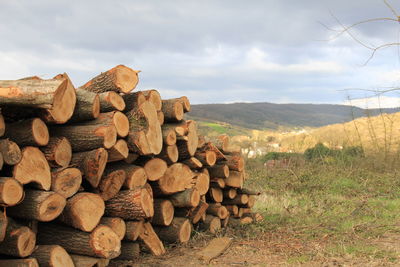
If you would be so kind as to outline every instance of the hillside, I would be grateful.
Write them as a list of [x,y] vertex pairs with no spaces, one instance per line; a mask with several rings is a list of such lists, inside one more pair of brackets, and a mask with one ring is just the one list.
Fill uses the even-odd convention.
[[380,112],[389,113],[399,112],[399,109],[369,109],[369,110],[343,105],[321,104],[285,104],[263,103],[236,103],[232,104],[209,104],[193,105],[189,117],[197,120],[206,121],[216,121],[251,129],[277,129],[281,127],[319,127],[332,124],[348,122],[355,118],[364,117],[367,115],[373,116],[382,113]]

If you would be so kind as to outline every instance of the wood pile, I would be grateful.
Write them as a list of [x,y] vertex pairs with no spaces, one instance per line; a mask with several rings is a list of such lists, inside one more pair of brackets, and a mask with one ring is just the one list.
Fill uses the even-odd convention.
[[198,136],[196,121],[184,119],[184,113],[191,111],[188,97],[162,100],[157,90],[133,91],[138,83],[138,71],[119,65],[95,77],[76,89],[65,73],[46,80],[34,76],[18,80],[0,81],[0,169],[0,202],[3,206],[0,216],[0,266],[123,266],[126,261],[135,260],[144,250],[158,256],[165,253],[164,243],[188,242],[194,227],[215,233],[222,227],[248,223],[262,219],[260,215],[251,211],[257,194],[242,187],[245,177],[243,158],[238,151],[232,151],[229,146],[229,138],[225,135],[210,139]]

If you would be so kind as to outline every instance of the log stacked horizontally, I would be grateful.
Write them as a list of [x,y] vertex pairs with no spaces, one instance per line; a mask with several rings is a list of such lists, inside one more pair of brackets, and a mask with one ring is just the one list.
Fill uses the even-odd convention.
[[142,251],[148,251],[154,255],[161,255],[165,253],[164,243],[181,243],[189,241],[193,228],[208,230],[213,233],[230,224],[244,224],[262,219],[260,215],[251,211],[257,193],[242,187],[245,179],[243,156],[239,152],[230,150],[229,137],[225,135],[214,138],[198,137],[196,121],[184,119],[184,113],[191,111],[188,97],[162,99],[157,90],[133,91],[138,83],[138,72],[121,64],[98,75],[77,89],[65,73],[45,81],[35,76],[16,80],[0,81],[0,203],[4,208],[0,213],[0,266],[106,266],[109,262],[113,266],[137,259]]

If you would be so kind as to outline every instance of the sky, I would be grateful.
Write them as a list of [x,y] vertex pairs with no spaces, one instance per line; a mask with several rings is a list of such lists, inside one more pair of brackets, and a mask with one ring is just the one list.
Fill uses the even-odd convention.
[[[367,101],[366,97],[375,96],[377,91],[400,86],[400,54],[397,45],[378,50],[370,61],[371,51],[345,33],[338,36],[338,32],[346,26],[371,18],[396,18],[382,0],[240,0],[173,0],[167,1],[107,0],[67,0],[0,0],[0,38],[0,79],[15,79],[34,75],[50,78],[59,73],[67,72],[75,86],[80,86],[98,74],[119,64],[123,64],[141,72],[137,90],[158,89],[164,99],[187,95],[193,104],[208,103],[259,102],[288,103],[317,103],[350,104],[369,107],[388,107],[400,105],[400,94],[394,91],[380,95]],[[358,40],[371,47],[398,42],[400,34],[400,23],[386,20],[365,23],[351,29],[350,33]],[[400,14],[400,2],[388,0],[394,9]]]

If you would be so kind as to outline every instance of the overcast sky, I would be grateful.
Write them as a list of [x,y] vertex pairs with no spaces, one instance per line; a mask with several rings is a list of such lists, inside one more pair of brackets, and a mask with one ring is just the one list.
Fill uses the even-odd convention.
[[[188,95],[192,103],[265,102],[286,103],[344,103],[348,97],[364,97],[371,93],[364,91],[345,91],[349,88],[375,89],[400,85],[399,56],[397,47],[379,50],[372,60],[362,66],[372,53],[346,35],[331,40],[335,33],[322,26],[319,22],[335,29],[340,29],[338,22],[331,16],[330,11],[346,26],[365,19],[394,16],[381,0],[240,0],[173,0],[169,1],[103,0],[56,1],[52,0],[0,0],[0,79],[14,79],[34,75],[50,78],[58,73],[68,72],[75,86],[80,86],[92,77],[118,64],[124,64],[141,71],[138,89],[157,88],[164,98]],[[398,42],[400,25],[392,21],[368,23],[351,31],[357,38],[370,45]],[[381,99],[382,104],[400,104],[395,93]],[[398,1],[388,0],[399,13],[400,5]]]

